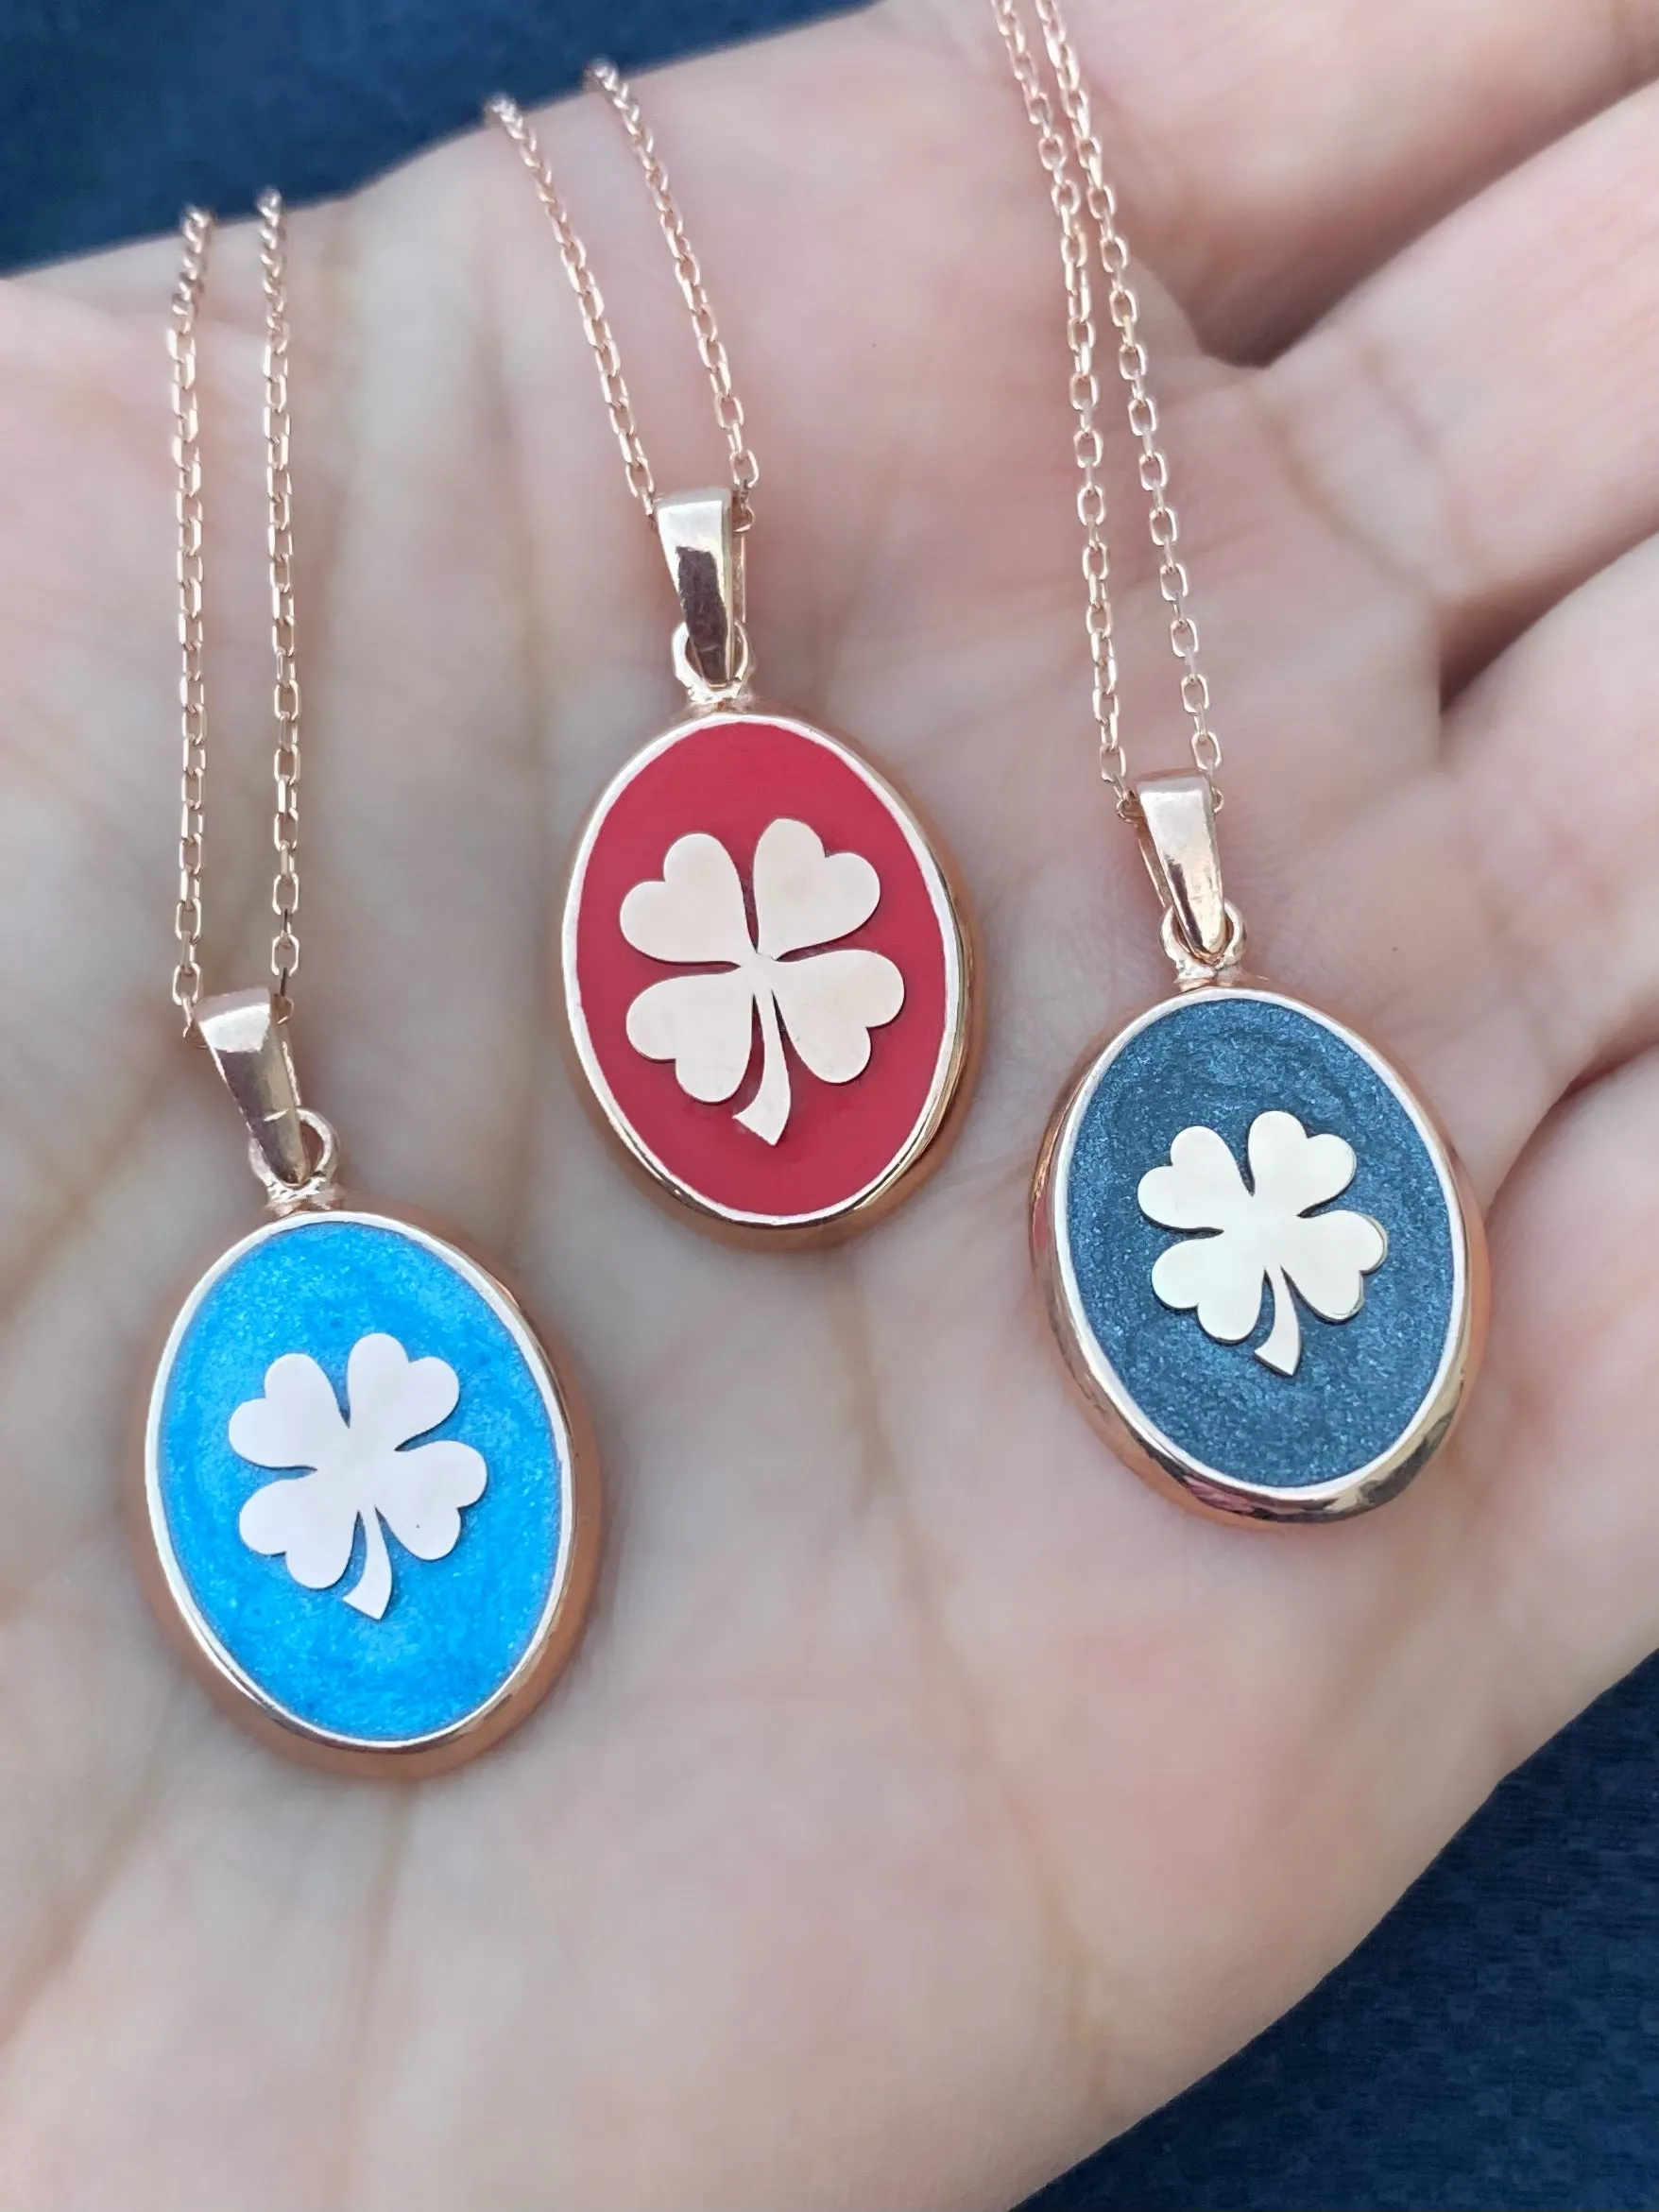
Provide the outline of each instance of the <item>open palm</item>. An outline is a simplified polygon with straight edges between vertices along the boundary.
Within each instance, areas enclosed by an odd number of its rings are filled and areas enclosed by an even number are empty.
[[[173,725],[163,245],[20,282],[0,294],[0,822],[9,952],[0,982],[0,2198],[30,2206],[987,2204],[1013,2197],[1190,2080],[1290,2003],[1360,1936],[1504,1771],[1659,1637],[1652,1347],[1659,1316],[1659,99],[1635,88],[1659,46],[1659,8],[1561,0],[1076,6],[1134,245],[1227,761],[1224,851],[1261,973],[1357,1020],[1422,1082],[1490,1206],[1497,1295],[1487,1372],[1455,1448],[1387,1512],[1339,1529],[1240,1531],[1174,1513],[1111,1460],[1067,1393],[1027,1277],[1024,1194],[1048,1106],[1079,1050],[1166,986],[1149,891],[1093,773],[1053,224],[992,27],[971,0],[879,10],[662,76],[647,93],[722,317],[761,464],[751,618],[766,694],[858,734],[919,791],[961,861],[986,934],[991,1048],[960,1149],[907,1212],[838,1254],[762,1258],[709,1244],[639,1196],[587,1127],[556,1049],[547,944],[563,855],[604,778],[673,712],[667,579],[624,486],[551,239],[509,148],[481,134],[295,226],[296,443],[307,736],[301,1078],[341,1131],[355,1189],[433,1209],[517,1273],[588,1387],[612,1509],[603,1586],[582,1654],[539,1716],[473,1770],[406,1790],[314,1777],[245,1740],[174,1666],[127,1560],[117,1495],[156,1334],[201,1262],[257,1217],[234,1115],[169,1019]],[[264,972],[267,725],[254,259],[247,234],[224,239],[204,344],[210,642],[209,987]],[[720,453],[651,215],[607,115],[556,113],[545,136],[612,306],[659,483],[707,481]],[[1180,765],[1179,717],[1133,478],[1115,435],[1115,534],[1135,765]]]

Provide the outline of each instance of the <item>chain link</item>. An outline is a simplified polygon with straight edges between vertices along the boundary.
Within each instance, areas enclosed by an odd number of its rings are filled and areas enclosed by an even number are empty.
[[[598,286],[591,273],[584,245],[574,230],[533,129],[518,106],[503,94],[487,102],[485,114],[501,128],[519,151],[554,230],[563,266],[577,299],[585,333],[598,367],[605,402],[624,463],[628,485],[648,517],[655,511],[656,496],[653,476],[639,434],[618,351]]]
[[[204,817],[205,727],[202,662],[203,615],[202,514],[196,331],[214,219],[206,211],[192,208],[182,219],[180,268],[172,300],[168,341],[171,363],[177,518],[181,764],[178,893],[174,924],[179,952],[171,993],[188,1036],[201,991],[202,874]]]
[[[271,969],[278,1003],[285,1010],[300,955],[297,928],[299,896],[298,866],[301,706],[296,661],[289,406],[288,398],[289,332],[286,305],[286,248],[284,210],[279,194],[267,191],[258,199],[262,269],[265,306],[264,430],[266,449],[267,534],[272,645],[276,667],[272,704],[278,728],[274,760],[275,794],[273,842],[277,862],[272,890],[272,909],[278,924],[271,950]]]
[[[746,530],[753,522],[751,495],[760,478],[759,462],[746,442],[744,408],[734,391],[728,359],[701,272],[664,167],[634,93],[613,64],[601,59],[589,66],[584,84],[607,99],[620,121],[643,175],[692,319],[699,353],[710,385],[716,420],[727,441],[734,492],[733,520],[735,529]]]
[[[1100,735],[1101,772],[1121,809],[1130,805],[1125,753],[1121,743],[1103,488],[1099,479],[1103,446],[1098,424],[1099,385],[1093,362],[1097,338],[1089,277],[1089,247],[1082,217],[1082,190],[1018,14],[1017,0],[991,0],[1029,118],[1037,135],[1039,161],[1049,180],[1051,199],[1059,221],[1068,312],[1067,334],[1073,365],[1068,393],[1074,415],[1073,452],[1081,475],[1076,509],[1086,536],[1082,565],[1087,590],[1086,624],[1093,674],[1093,706]]]
[[[642,170],[692,318],[699,353],[711,386],[716,420],[728,445],[734,491],[733,521],[737,530],[746,530],[753,522],[752,493],[759,479],[759,463],[746,442],[744,409],[733,388],[729,364],[703,279],[664,168],[632,91],[610,63],[598,61],[587,72],[586,84],[605,96],[618,116]],[[527,119],[512,100],[499,95],[487,103],[486,116],[499,125],[515,146],[531,176],[555,232],[565,271],[577,297],[585,333],[598,367],[605,402],[624,463],[629,487],[649,518],[657,506],[654,478],[641,439],[616,342],[585,250]]]
[[[179,951],[171,992],[188,1036],[202,991],[204,799],[207,735],[203,666],[203,511],[197,383],[197,326],[214,220],[209,212],[192,207],[182,218],[180,268],[172,300],[168,339],[172,367],[180,668],[180,782],[179,886],[174,923]],[[265,303],[264,430],[266,452],[267,546],[273,649],[276,662],[273,845],[278,858],[271,900],[278,926],[272,944],[271,968],[279,1006],[284,1012],[299,959],[297,921],[299,900],[298,863],[300,696],[296,668],[284,214],[280,196],[267,192],[259,201],[262,274]]]
[[[1158,414],[1149,386],[1147,354],[1138,331],[1138,302],[1126,278],[1130,260],[1077,57],[1057,0],[1032,0],[1070,141],[1069,150],[1056,127],[1052,106],[1020,22],[1018,0],[990,0],[1037,143],[1061,227],[1069,308],[1068,336],[1074,365],[1069,394],[1078,424],[1073,443],[1083,478],[1078,504],[1086,537],[1084,568],[1088,586],[1088,631],[1095,676],[1093,703],[1101,735],[1102,772],[1123,812],[1133,805],[1120,735],[1110,603],[1104,497],[1098,476],[1102,447],[1095,417],[1100,392],[1094,368],[1095,329],[1087,275],[1090,249],[1082,212],[1086,208],[1106,289],[1106,306],[1118,337],[1117,368],[1127,391],[1127,419],[1139,448],[1138,481],[1148,498],[1149,534],[1158,557],[1159,592],[1170,611],[1170,647],[1182,665],[1180,702],[1191,725],[1191,755],[1221,807],[1215,778],[1223,754],[1209,719],[1210,694],[1199,662],[1199,633],[1188,603],[1190,579],[1178,553],[1179,519],[1168,497],[1170,464],[1158,442]]]

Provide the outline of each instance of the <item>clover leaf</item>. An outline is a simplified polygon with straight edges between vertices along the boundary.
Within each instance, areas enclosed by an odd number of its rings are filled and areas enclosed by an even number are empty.
[[[466,1444],[445,1439],[408,1449],[403,1447],[448,1417],[459,1400],[456,1371],[436,1356],[411,1361],[395,1338],[378,1333],[360,1337],[348,1358],[347,1385],[350,1418],[343,1417],[332,1385],[318,1363],[306,1353],[285,1353],[267,1368],[264,1396],[237,1406],[229,1422],[229,1442],[239,1456],[262,1467],[312,1470],[255,1490],[241,1509],[238,1529],[248,1548],[265,1555],[284,1554],[291,1576],[308,1589],[329,1588],[346,1573],[361,1520],[367,1544],[366,1566],[345,1602],[374,1620],[383,1618],[392,1592],[392,1574],[382,1520],[415,1557],[436,1561],[453,1551],[460,1535],[460,1510],[481,1498],[488,1477],[482,1454]]]
[[[1168,1246],[1153,1267],[1153,1289],[1164,1306],[1192,1312],[1208,1336],[1228,1345],[1245,1340],[1258,1324],[1264,1282],[1272,1287],[1274,1320],[1255,1356],[1286,1377],[1295,1374],[1303,1340],[1291,1286],[1327,1322],[1353,1319],[1363,1304],[1363,1277],[1383,1263],[1387,1234],[1372,1217],[1351,1210],[1313,1213],[1347,1188],[1359,1167],[1354,1148],[1334,1133],[1310,1135],[1292,1114],[1274,1109],[1257,1116],[1248,1134],[1249,1188],[1223,1137],[1203,1124],[1186,1127],[1172,1140],[1170,1162],[1147,1172],[1138,1184],[1138,1203],[1148,1217],[1165,1227],[1217,1232]]]
[[[703,971],[664,979],[640,992],[627,1010],[626,1033],[635,1050],[652,1060],[672,1060],[680,1089],[700,1102],[724,1102],[738,1090],[750,1062],[756,1012],[763,1037],[760,1088],[735,1120],[772,1145],[782,1136],[793,1104],[779,1021],[808,1070],[829,1084],[845,1084],[862,1074],[871,1057],[870,1031],[895,1019],[904,1002],[904,978],[887,956],[863,948],[812,952],[863,926],[881,900],[881,884],[874,866],[853,851],[828,853],[816,833],[802,822],[778,817],[758,839],[751,876],[756,929],[751,935],[740,873],[724,845],[707,832],[682,835],[667,851],[661,878],[636,885],[623,900],[619,921],[626,941],[655,960],[703,965]]]

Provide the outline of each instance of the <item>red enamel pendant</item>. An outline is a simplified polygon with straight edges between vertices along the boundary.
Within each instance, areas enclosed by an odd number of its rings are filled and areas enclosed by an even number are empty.
[[[576,1061],[606,1127],[653,1190],[712,1230],[762,1243],[832,1241],[866,1226],[937,1163],[954,1127],[973,1057],[972,956],[967,927],[946,867],[907,800],[844,740],[750,700],[741,681],[705,683],[697,671],[722,649],[715,637],[693,666],[688,625],[703,601],[676,570],[688,620],[676,652],[697,712],[644,747],[613,780],[590,816],[573,863],[562,924],[563,992]],[[675,567],[672,530],[687,507],[719,506],[725,494],[658,504],[658,520]],[[719,574],[719,520],[693,546]]]

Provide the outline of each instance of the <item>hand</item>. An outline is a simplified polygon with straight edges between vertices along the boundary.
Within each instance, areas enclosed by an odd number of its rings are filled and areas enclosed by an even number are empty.
[[[524,1280],[591,1396],[612,1517],[602,1595],[576,1667],[523,1733],[464,1775],[407,1790],[313,1776],[248,1741],[174,1665],[137,1594],[117,1503],[158,1332],[198,1267],[258,1217],[235,1118],[167,1004],[175,783],[164,242],[15,283],[0,294],[0,767],[9,955],[0,986],[0,1184],[5,1190],[0,1682],[0,2195],[26,2206],[902,2205],[1005,2203],[1197,2076],[1292,2001],[1360,1938],[1502,1774],[1659,1638],[1650,1371],[1659,1305],[1659,132],[1650,91],[1659,8],[1552,0],[1075,6],[1141,289],[1226,764],[1225,858],[1261,973],[1355,1020],[1422,1083],[1489,1204],[1497,1295],[1488,1366],[1457,1443],[1399,1503],[1352,1527],[1217,1528],[1170,1509],[1113,1462],[1068,1394],[1028,1277],[1023,1210],[1035,1146],[1075,1055],[1168,986],[1141,864],[1094,777],[1053,217],[989,21],[965,0],[888,8],[654,78],[646,101],[710,280],[761,462],[751,622],[768,694],[857,734],[918,790],[961,860],[987,933],[991,1040],[979,1100],[947,1171],[867,1243],[824,1258],[730,1253],[661,1216],[601,1152],[559,1063],[546,948],[564,856],[604,777],[674,714],[666,578],[624,483],[555,249],[511,149],[479,134],[296,225],[294,403],[306,734],[300,1070],[364,1192],[432,1209]],[[248,233],[222,239],[203,349],[209,508],[209,987],[265,971],[268,744],[255,265]],[[660,483],[711,480],[721,454],[666,259],[612,121],[592,105],[551,117],[545,139],[607,294]],[[1108,361],[1119,614],[1134,763],[1183,763],[1175,688]]]

